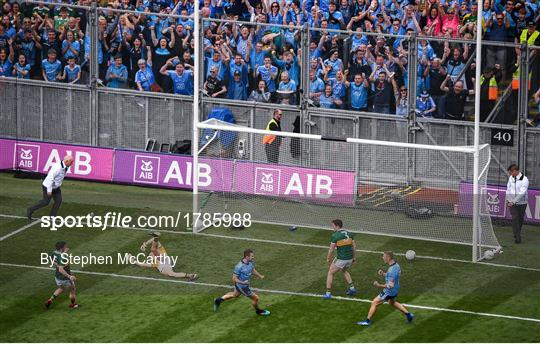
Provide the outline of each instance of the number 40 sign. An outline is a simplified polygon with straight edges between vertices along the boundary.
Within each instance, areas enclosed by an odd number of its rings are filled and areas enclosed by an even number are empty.
[[[502,129],[492,128],[491,131],[491,145],[508,146],[513,146],[514,144],[514,130],[512,129]]]

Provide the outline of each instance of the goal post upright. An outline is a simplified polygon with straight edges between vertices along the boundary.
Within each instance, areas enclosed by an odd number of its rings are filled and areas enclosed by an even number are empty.
[[[194,1],[194,44],[195,48],[194,55],[194,91],[193,108],[192,131],[192,152],[193,158],[192,173],[193,177],[192,182],[192,222],[195,217],[194,213],[198,212],[198,207],[199,187],[198,183],[199,179],[199,153],[199,139],[198,128],[200,112],[200,86],[201,68],[200,39],[201,29],[199,1]],[[192,223],[192,231],[197,234],[197,229],[195,223]]]
[[[483,30],[482,24],[483,16],[483,6],[477,6],[476,41],[476,54],[475,77],[475,100],[474,123],[474,137],[473,170],[473,227],[472,250],[472,261],[476,263],[479,259],[479,252],[480,228],[480,203],[479,172],[480,126],[480,98],[481,86],[480,82],[481,76],[482,47],[481,42]]]

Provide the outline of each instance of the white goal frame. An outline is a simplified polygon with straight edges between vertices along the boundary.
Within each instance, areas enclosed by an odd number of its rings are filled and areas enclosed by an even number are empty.
[[[342,139],[328,138],[321,135],[307,134],[288,132],[272,132],[273,135],[284,137],[321,141],[327,140],[332,141],[338,141],[356,144],[430,150],[444,152],[456,152],[470,154],[475,157],[474,163],[479,164],[478,154],[480,150],[487,149],[491,149],[489,144],[478,145],[478,152],[474,146],[438,146],[432,145],[373,140],[354,138],[346,138]],[[481,243],[480,238],[480,234],[481,230],[479,222],[481,206],[480,205],[481,198],[474,192],[473,199],[473,228],[472,243],[463,243],[403,235],[399,235],[399,237],[418,240],[467,245],[472,245],[472,260],[475,262],[482,259],[482,248],[488,248],[496,252],[500,251],[500,247],[486,245]],[[197,134],[193,139],[198,143],[202,129],[209,129],[217,131],[221,130],[232,132],[264,135],[269,133],[265,130],[245,127],[219,121],[214,119],[211,119],[206,121],[197,123]],[[199,194],[196,183],[199,179],[198,163],[200,155],[204,149],[217,136],[215,135],[200,149],[194,152],[193,179],[194,183],[193,192],[193,213],[200,213]],[[478,175],[473,182],[478,185],[479,191],[479,180],[484,174],[488,172],[490,161],[488,160],[483,170],[479,172],[479,168],[477,165]],[[256,223],[261,223],[291,226],[295,225],[294,221],[272,222],[252,220]],[[205,229],[201,223],[193,223],[193,232],[197,233]],[[362,230],[362,233],[386,236],[390,234]],[[324,229],[317,226],[308,226],[302,225],[302,227]],[[491,155],[491,154],[488,154],[490,160]]]

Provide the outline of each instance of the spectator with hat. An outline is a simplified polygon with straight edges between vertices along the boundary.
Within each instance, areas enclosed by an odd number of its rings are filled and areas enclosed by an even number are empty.
[[[237,100],[247,100],[247,89],[246,85],[242,79],[242,76],[239,70],[234,71],[232,80],[229,82],[229,86],[227,88],[227,98]]]
[[[418,116],[431,118],[435,112],[436,110],[436,105],[435,103],[426,90],[423,90],[421,94],[417,97],[416,102],[415,111]]]

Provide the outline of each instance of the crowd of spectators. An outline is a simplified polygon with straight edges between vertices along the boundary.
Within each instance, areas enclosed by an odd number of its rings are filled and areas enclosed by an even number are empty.
[[[468,0],[325,0],[200,0],[201,17],[219,19],[215,21],[204,20],[201,30],[201,41],[204,58],[203,91],[207,97],[298,104],[303,92],[312,106],[404,115],[408,114],[409,36],[417,36],[417,99],[413,107],[419,116],[464,120],[465,104],[473,92],[475,63],[466,63],[474,50],[478,4]],[[193,0],[111,0],[98,2],[97,54],[100,82],[108,87],[193,95],[194,43]],[[91,0],[64,0],[41,4],[0,0],[0,76],[42,80],[75,84],[87,82],[92,39],[88,25],[89,12],[69,5],[89,6]],[[539,33],[536,29],[540,10],[535,0],[484,0],[483,5],[483,38],[492,41],[537,44]],[[482,118],[486,119],[498,96],[498,90],[514,81],[519,72],[520,49],[497,46],[487,46],[482,63]],[[305,90],[301,89],[302,71],[309,76]],[[443,41],[439,38],[466,39],[472,43]],[[308,49],[301,48],[303,38]],[[307,25],[308,36],[302,27]]]

